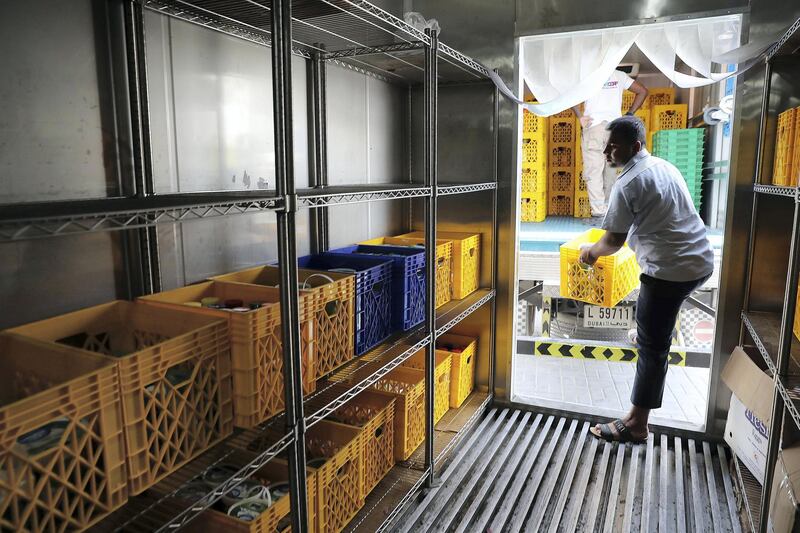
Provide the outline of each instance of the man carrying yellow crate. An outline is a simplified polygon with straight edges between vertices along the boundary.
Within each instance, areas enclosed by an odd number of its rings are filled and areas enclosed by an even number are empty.
[[[661,406],[667,370],[671,336],[679,312],[686,299],[709,278],[713,270],[713,250],[707,238],[705,226],[694,207],[690,193],[680,173],[671,163],[650,155],[644,147],[646,130],[640,119],[626,116],[616,119],[608,125],[609,139],[604,151],[606,161],[613,168],[623,169],[612,189],[607,212],[601,225],[607,231],[598,242],[582,249],[580,262],[592,266],[599,258],[617,252],[627,240],[634,251],[642,272],[636,311],[638,358],[631,398],[632,407],[624,418],[592,427],[590,431],[597,437],[612,441],[641,443],[647,441],[649,412]]]
[[[639,109],[646,99],[648,92],[646,88],[623,72],[615,70],[599,92],[584,102],[583,113],[578,105],[572,108],[582,125],[582,138],[581,143],[583,163],[583,176],[586,182],[592,217],[588,222],[591,225],[599,225],[601,217],[605,215],[608,200],[615,178],[615,172],[606,166],[603,151],[608,140],[607,124],[621,116],[623,92],[627,89],[635,93],[635,99],[626,115],[632,115]]]

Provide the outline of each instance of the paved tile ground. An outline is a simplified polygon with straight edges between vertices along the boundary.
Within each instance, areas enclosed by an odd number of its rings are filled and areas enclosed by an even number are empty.
[[[625,413],[630,406],[629,399],[635,373],[635,364],[517,354],[514,361],[513,380],[513,400],[522,403],[605,417],[617,417]],[[690,430],[704,430],[709,374],[709,369],[670,366],[668,374],[662,408],[652,413],[651,422],[658,425]]]

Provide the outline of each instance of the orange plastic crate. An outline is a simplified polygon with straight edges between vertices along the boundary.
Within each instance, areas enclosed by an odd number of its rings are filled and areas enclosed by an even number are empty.
[[[772,183],[776,185],[787,186],[797,186],[796,178],[793,179],[792,170],[794,157],[794,153],[797,149],[795,143],[798,112],[796,108],[785,111],[778,115],[778,121],[775,142],[775,154],[774,158]]]
[[[639,285],[640,270],[633,252],[627,245],[613,255],[601,257],[592,268],[581,264],[579,260],[582,245],[597,242],[606,231],[594,227],[574,239],[560,246],[560,296],[606,307],[613,307]]]
[[[574,143],[577,138],[578,122],[573,113],[570,117],[553,117],[549,118],[548,131],[549,131],[548,142],[551,145],[555,144]]]
[[[474,387],[478,339],[454,334],[444,334],[437,339],[436,346],[437,353],[451,356],[451,366],[449,400],[450,408],[459,408],[470,394]]]
[[[571,108],[568,108],[568,109],[550,116],[549,118],[552,119],[575,118],[575,115]]]
[[[546,219],[547,211],[547,196],[544,194],[523,194],[521,200],[521,222],[540,222]]]
[[[367,496],[394,466],[394,417],[395,399],[369,390],[361,393],[352,400],[335,411],[328,419],[360,428],[361,451],[363,459],[362,479],[363,497]]]
[[[140,493],[231,433],[233,428],[231,368],[227,323],[222,320],[176,309],[163,309],[143,304],[117,301],[15,328],[11,332],[57,345],[67,345],[89,352],[100,353],[116,361],[120,379],[128,461],[129,486],[132,494]]]
[[[208,472],[213,469],[236,472],[256,458],[256,454],[223,446],[218,446],[199,457],[163,481],[152,488],[152,492],[160,497],[174,494],[171,499],[177,500],[174,504],[175,509],[180,510],[196,501],[195,493],[186,488],[196,484],[210,492],[214,486],[204,482]],[[242,520],[214,508],[204,511],[201,516],[187,524],[186,530],[195,533],[261,533],[274,532],[287,533],[291,531],[290,516],[290,496],[286,494],[273,502],[271,506],[251,521]],[[251,474],[248,479],[266,486],[288,483],[289,475],[288,463],[281,459],[274,459]],[[310,532],[315,532],[317,525],[316,509],[317,505],[316,471],[307,467],[306,481],[308,508],[308,523]],[[223,503],[232,505],[237,499],[230,493],[223,497]]]
[[[0,335],[0,471],[0,530],[5,531],[82,531],[125,503],[128,497],[125,449],[119,376],[115,365],[104,357],[48,343],[34,341],[10,334]]]
[[[453,243],[450,239],[437,239],[436,252],[436,257],[437,263],[436,267],[435,290],[435,307],[438,308],[451,301],[453,292],[452,280],[453,264]],[[381,237],[361,242],[358,244],[371,245],[410,246],[423,246],[425,241],[423,237]]]
[[[481,244],[481,233],[437,231],[437,238],[452,241],[452,276],[453,280],[452,287],[452,298],[461,300],[478,289],[480,282]],[[423,238],[423,232],[417,231],[397,236],[401,238]]]
[[[565,193],[557,194],[551,194],[548,198],[548,215],[561,216],[572,216],[573,212],[573,205],[574,191],[570,191],[569,194]]]
[[[332,272],[322,273],[304,269],[298,269],[300,320],[312,320],[313,337],[311,341],[315,344],[316,363],[316,378],[321,378],[353,359],[355,354],[354,331],[354,315],[355,281],[354,276]],[[263,285],[277,288],[280,282],[278,266],[260,266],[237,272],[213,277],[212,280],[253,285]]]
[[[569,194],[573,192],[575,188],[574,172],[571,167],[563,168],[551,167],[549,171],[548,194],[552,195],[563,194]]]
[[[233,384],[234,426],[245,428],[253,427],[284,411],[284,389],[282,339],[279,290],[273,287],[241,284],[217,281],[210,281],[143,297],[139,301],[164,308],[179,309],[199,314],[223,319],[227,322],[230,337]],[[314,392],[316,383],[316,358],[313,334],[313,317],[308,313],[303,313],[300,318],[303,390],[306,395]],[[218,298],[220,303],[229,300],[241,300],[245,308],[251,303],[261,303],[260,308],[243,312],[233,312],[229,310],[189,306],[190,301],[196,304],[205,298]],[[304,308],[310,305],[304,301]]]
[[[568,143],[564,144],[549,144],[549,158],[548,162],[550,169],[558,167],[563,168],[571,168],[575,166],[576,159],[575,158],[576,154],[575,143]]]
[[[394,452],[396,460],[401,461],[408,459],[425,439],[425,388],[424,371],[406,367],[398,367],[391,371],[372,386],[373,390],[395,399],[394,424]]]
[[[643,109],[651,109],[656,106],[665,105],[671,105],[675,103],[675,88],[663,87],[658,88],[652,88],[648,89],[648,95],[643,106]]]
[[[317,499],[318,532],[338,533],[346,526],[364,505],[364,491],[362,485],[364,467],[360,434],[361,428],[324,420],[307,429],[306,436],[307,457],[309,461],[319,457],[328,459],[317,471]]]
[[[452,364],[450,354],[448,353],[435,353],[435,359],[434,378],[435,382],[434,393],[434,423],[437,423],[449,409],[450,379],[450,373]],[[405,361],[402,366],[425,371],[425,364],[426,348],[418,352]]]

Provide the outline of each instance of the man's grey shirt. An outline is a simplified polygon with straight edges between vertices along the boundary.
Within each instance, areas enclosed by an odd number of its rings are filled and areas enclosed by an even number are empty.
[[[611,191],[607,212],[601,228],[611,232],[628,234],[628,243],[635,253],[642,272],[654,278],[677,282],[698,280],[713,273],[713,250],[707,238],[705,225],[694,207],[687,185],[677,168],[669,162],[649,154],[643,149],[626,164]]]

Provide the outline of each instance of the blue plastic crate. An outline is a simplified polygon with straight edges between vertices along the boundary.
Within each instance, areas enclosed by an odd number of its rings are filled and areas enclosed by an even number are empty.
[[[351,272],[355,277],[356,302],[355,307],[355,351],[358,356],[365,353],[389,337],[392,332],[392,289],[393,263],[387,258],[368,257],[364,256],[325,253],[321,254],[298,257],[298,267],[307,269],[347,273]]]
[[[392,260],[393,267],[392,296],[392,325],[394,329],[406,331],[422,323],[425,318],[425,303],[426,299],[425,276],[425,259],[424,250],[418,248],[375,245],[352,245],[332,250],[328,253],[366,255],[371,257],[377,255],[384,256]]]

